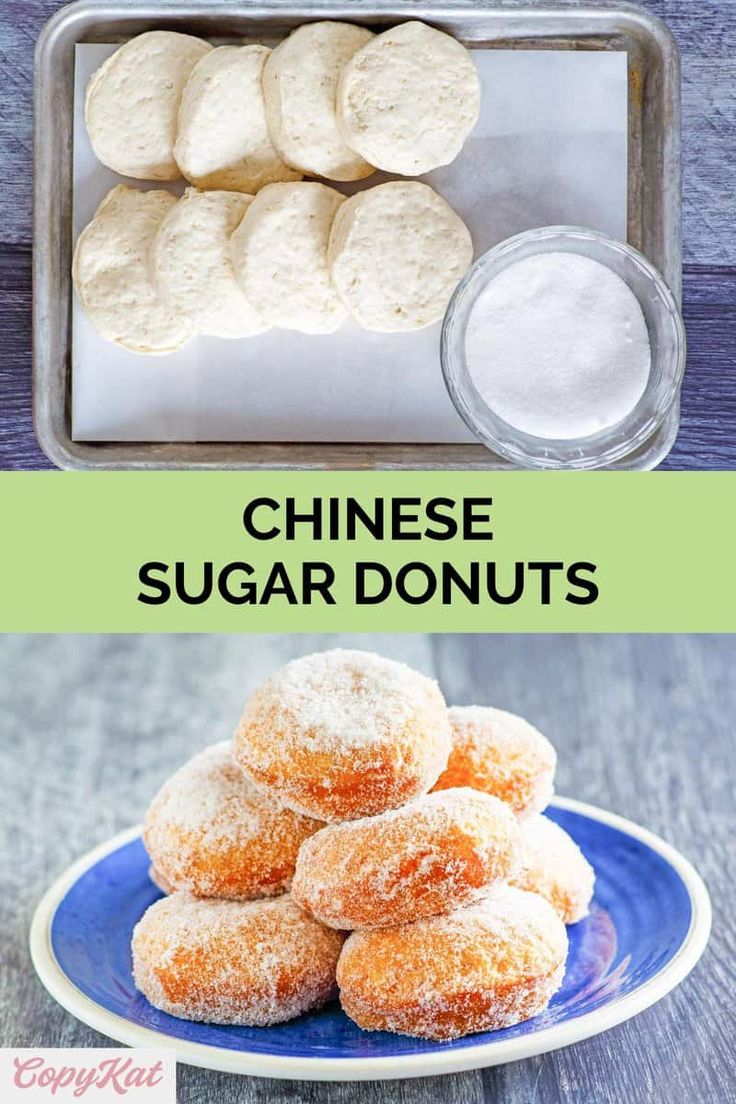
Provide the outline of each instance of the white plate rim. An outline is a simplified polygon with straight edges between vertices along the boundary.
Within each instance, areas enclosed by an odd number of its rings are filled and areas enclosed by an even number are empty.
[[[59,1004],[85,1024],[119,1042],[134,1047],[166,1047],[174,1050],[178,1062],[218,1071],[289,1080],[334,1081],[386,1080],[446,1074],[511,1062],[546,1053],[592,1037],[635,1016],[663,998],[687,976],[701,957],[710,936],[712,913],[708,889],[691,863],[661,837],[621,816],[574,799],[554,797],[551,806],[577,813],[630,835],[660,855],[678,873],[689,895],[692,912],[690,928],[673,958],[639,988],[604,1006],[570,1020],[515,1039],[486,1042],[456,1050],[367,1058],[315,1058],[278,1056],[231,1050],[182,1040],[132,1023],[117,1014],[109,1012],[79,990],[61,970],[51,946],[51,926],[58,905],[74,882],[100,859],[140,835],[140,825],[121,832],[75,861],[48,889],[35,910],[30,929],[30,953],[35,970],[46,989]]]

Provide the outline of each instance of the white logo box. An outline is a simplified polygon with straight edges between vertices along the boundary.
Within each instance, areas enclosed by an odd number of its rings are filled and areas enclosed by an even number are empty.
[[[78,1101],[106,1104],[110,1102],[137,1104],[176,1104],[176,1067],[174,1053],[172,1049],[106,1048],[2,1048],[0,1052],[0,1100],[5,1104],[68,1104]]]

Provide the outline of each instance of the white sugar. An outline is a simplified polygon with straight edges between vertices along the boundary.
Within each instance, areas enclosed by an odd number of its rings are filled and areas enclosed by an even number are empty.
[[[605,265],[574,253],[547,253],[517,261],[493,278],[477,299],[471,311],[466,337],[466,351],[469,373],[482,399],[499,417],[518,430],[539,437],[562,440],[588,436],[616,424],[632,411],[644,392],[650,372],[651,354],[647,326],[639,302],[625,282]]]
[[[371,743],[383,736],[386,729],[401,725],[410,717],[414,703],[411,693],[417,684],[424,690],[425,678],[404,665],[367,652],[334,649],[327,652],[306,656],[287,665],[274,680],[285,708],[292,709],[298,716],[307,741],[317,747],[327,744],[345,747]]]
[[[326,652],[310,654],[288,663],[261,686],[252,699],[261,713],[278,718],[280,740],[317,752],[348,754],[352,748],[380,747],[396,739],[396,734],[424,708],[444,713],[444,704],[435,682],[405,665],[369,652],[335,649]],[[271,755],[279,759],[283,753],[282,742],[273,740]],[[247,707],[244,722],[251,720]],[[329,787],[330,781],[327,775],[323,783]],[[380,766],[382,759],[378,756],[375,765]]]

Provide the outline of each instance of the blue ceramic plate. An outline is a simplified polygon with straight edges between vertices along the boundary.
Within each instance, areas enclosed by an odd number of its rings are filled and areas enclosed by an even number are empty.
[[[337,1003],[320,1012],[271,1028],[222,1027],[179,1020],[153,1008],[133,985],[129,950],[132,927],[159,894],[148,878],[148,860],[137,829],[124,833],[81,859],[52,886],[38,907],[31,929],[31,952],[37,972],[50,993],[80,1020],[129,1046],[174,1046],[179,1061],[210,1068],[263,1076],[323,1080],[349,1080],[421,1076],[502,1063],[555,1049],[598,1033],[642,1011],[670,991],[692,969],[706,945],[710,928],[710,904],[705,886],[690,864],[663,840],[621,818],[575,801],[557,799],[547,813],[573,836],[597,871],[595,898],[588,918],[569,928],[570,947],[564,984],[544,1014],[520,1025],[441,1044],[383,1033],[362,1031],[344,1016]]]

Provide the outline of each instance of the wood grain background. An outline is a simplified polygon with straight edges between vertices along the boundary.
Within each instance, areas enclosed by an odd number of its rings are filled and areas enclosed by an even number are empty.
[[[336,1084],[270,1081],[179,1067],[180,1104],[258,1104],[269,1101],[321,1104],[668,1104],[736,1104],[736,971],[736,834],[734,744],[736,637],[640,636],[451,636],[323,637],[153,636],[0,636],[0,761],[4,798],[0,805],[0,923],[3,968],[0,974],[0,1039],[4,1045],[101,1046],[107,1042],[57,1006],[34,976],[26,945],[32,911],[45,888],[76,856],[140,819],[155,789],[192,751],[231,734],[247,694],[269,671],[293,656],[336,644],[375,648],[437,676],[450,702],[493,704],[523,713],[551,737],[559,751],[558,791],[621,813],[663,835],[698,866],[713,896],[714,924],[709,948],[691,976],[668,997],[632,1021],[573,1047],[511,1065],[448,1077],[384,1083]]]
[[[644,0],[644,6],[668,21],[681,49],[683,68],[684,206],[684,310],[689,343],[688,368],[684,385],[682,429],[664,469],[736,469],[736,140],[736,0]],[[0,197],[0,468],[31,469],[50,466],[37,444],[32,430],[30,405],[31,325],[32,96],[34,44],[42,24],[61,4],[56,0],[2,0],[0,7],[0,162],[4,168]]]

